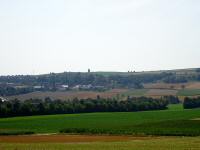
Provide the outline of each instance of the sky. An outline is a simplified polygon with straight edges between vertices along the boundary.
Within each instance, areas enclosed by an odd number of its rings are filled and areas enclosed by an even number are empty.
[[[77,71],[85,72],[89,68],[93,71],[126,71],[130,70],[141,71],[192,68],[200,67],[200,0],[0,0],[0,75],[33,74],[40,74],[52,72]]]

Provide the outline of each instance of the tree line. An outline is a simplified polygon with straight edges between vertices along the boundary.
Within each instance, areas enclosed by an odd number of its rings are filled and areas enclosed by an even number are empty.
[[[154,73],[136,74],[131,74],[127,73],[122,74],[114,73],[109,75],[105,75],[96,73],[90,73],[70,72],[65,72],[63,73],[53,73],[42,75],[26,75],[6,76],[0,76],[0,83],[11,83],[29,85],[43,85],[49,87],[55,86],[55,84],[68,84],[69,86],[73,86],[79,84],[86,85],[90,84],[95,85],[99,85],[112,87],[115,86],[130,87],[141,86],[140,83],[145,83],[154,82],[165,78],[172,75],[172,73],[164,73],[166,72],[161,73],[157,73],[153,74]]]
[[[198,108],[200,107],[200,97],[186,97],[184,100],[183,106],[185,109]]]
[[[162,99],[164,99],[170,104],[177,104],[181,103],[180,99],[176,96],[170,95],[166,96],[163,96]]]
[[[39,115],[60,114],[84,113],[97,112],[129,112],[140,111],[155,110],[159,110],[166,109],[168,104],[168,101],[163,99],[156,99],[144,97],[132,98],[128,97],[127,100],[118,100],[109,98],[107,99],[102,99],[98,95],[96,99],[79,99],[75,98],[75,99],[70,101],[52,100],[49,98],[45,98],[45,100],[37,99],[31,99],[24,101],[20,101],[16,99],[15,100],[7,101],[6,102],[0,101],[0,117],[25,116]]]
[[[2,96],[6,96],[17,95],[29,93],[34,91],[34,89],[29,87],[23,88],[16,88],[9,86],[0,86],[0,95]]]
[[[52,86],[57,83],[60,84],[67,84],[71,86],[79,84],[91,84],[95,85],[116,86],[135,86],[135,84],[142,83],[148,83],[152,82],[161,81],[168,83],[182,83],[193,80],[194,81],[200,81],[200,69],[197,69],[195,74],[178,74],[170,72],[152,73],[139,73],[141,74],[134,73],[136,74],[128,73],[113,73],[106,75],[98,73],[89,73],[73,72],[53,73],[41,75],[22,75],[4,76],[0,76],[0,83],[12,83],[28,85],[41,85]]]

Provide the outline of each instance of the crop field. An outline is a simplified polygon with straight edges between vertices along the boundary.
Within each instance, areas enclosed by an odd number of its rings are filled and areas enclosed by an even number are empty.
[[[110,142],[125,141],[129,141],[133,140],[144,139],[145,140],[151,138],[149,137],[139,137],[125,136],[121,136],[95,135],[57,135],[53,134],[55,135],[30,135],[28,136],[24,135],[20,135],[14,136],[16,135],[8,136],[0,136],[0,143],[42,143],[74,143],[83,142],[81,143],[92,142]]]
[[[171,105],[169,110],[156,111],[136,112],[127,112],[105,113],[94,113],[72,114],[55,115],[39,116],[24,117],[4,118],[0,118],[0,134],[3,135],[14,133],[32,133],[30,132],[39,133],[58,133],[60,132],[70,134],[68,133],[83,134],[101,134],[124,135],[124,134],[131,135],[167,135],[192,136],[196,136],[200,135],[200,120],[197,118],[200,118],[200,109],[187,110],[183,110],[182,105]]]
[[[158,96],[169,95],[186,96],[195,96],[200,95],[200,82],[189,82],[187,83],[181,83],[183,84],[177,83],[173,84],[163,83],[156,83],[144,84],[144,88],[146,89],[146,93],[143,95],[150,96]],[[182,89],[182,87],[184,84],[184,89]],[[173,90],[172,88],[173,86]]]
[[[171,95],[183,97],[188,96],[196,96],[200,95],[200,82],[188,82],[190,83],[180,84],[176,84],[158,83],[144,84],[144,89],[114,89],[102,92],[90,91],[66,91],[60,92],[62,91],[50,92],[34,92],[26,94],[5,97],[9,99],[14,99],[16,98],[20,100],[26,100],[31,98],[35,98],[44,99],[47,97],[49,97],[53,99],[70,100],[76,98],[82,99],[91,98],[96,98],[98,94],[101,98],[114,98],[112,97],[120,98],[124,98],[128,96],[134,96],[132,97],[142,96],[155,97],[159,97],[167,95]],[[185,89],[180,88],[183,84],[185,87]],[[173,89],[171,89],[171,86],[173,86]]]
[[[170,95],[174,95],[174,97],[177,93],[177,91],[175,90],[161,89],[151,89],[147,91],[145,95],[148,96],[161,96]]]
[[[110,142],[106,141],[105,142],[99,141],[88,142],[80,141],[74,141],[70,143],[66,142],[61,142],[55,143],[49,142],[29,143],[1,143],[0,141],[0,150],[95,150],[136,150],[187,150],[196,150],[200,149],[200,138],[198,137],[149,137],[141,138],[142,137],[133,139],[129,138],[124,141],[120,139],[117,139],[120,141],[114,141]]]
[[[14,99],[16,98],[20,100],[26,100],[32,98],[38,98],[43,99],[47,97],[49,97],[53,99],[57,99],[66,100],[76,98],[82,99],[91,98],[96,98],[97,96],[98,95],[104,98],[108,98],[115,97],[119,94],[129,91],[126,89],[114,89],[112,90],[107,91],[103,92],[87,91],[72,91],[58,92],[60,91],[52,92],[36,92],[25,94],[13,96],[7,97],[9,99]]]
[[[178,93],[177,94],[181,96],[199,96],[200,94],[200,89],[186,89],[178,91]]]
[[[200,82],[195,82],[179,83],[165,83],[159,82],[161,83],[152,83],[144,84],[144,88],[149,89],[172,89],[173,86],[173,89],[177,89],[178,90],[182,89],[183,84],[184,85],[184,89],[200,89]]]
[[[162,150],[181,150],[185,149],[190,150],[196,150],[200,149],[200,109],[184,110],[181,104],[177,104],[175,105],[170,105],[168,110],[155,111],[137,112],[102,113],[67,114],[61,115],[35,116],[25,117],[3,118],[0,119],[0,150],[36,150],[34,149],[41,150],[94,150],[92,149],[101,150],[130,150],[134,149],[141,150],[153,150],[157,149]],[[32,135],[13,135],[7,136],[1,133],[16,133],[29,132],[27,131],[37,133]],[[59,130],[65,130],[67,134],[60,134]]]
[[[184,85],[186,88],[188,85],[188,83],[183,84],[175,83],[177,84],[163,83],[147,83],[149,84],[144,84],[144,88],[149,89],[172,89],[173,86],[173,89],[181,89],[181,85]]]
[[[121,98],[127,96],[144,96],[145,94],[148,90],[146,89],[114,89],[112,90],[111,90],[103,92],[85,91],[75,91],[57,92],[59,91],[53,92],[36,92],[25,94],[13,96],[6,97],[9,99],[14,99],[16,98],[20,100],[26,100],[32,98],[37,98],[44,99],[47,97],[49,97],[53,99],[57,99],[66,100],[70,99],[70,100],[74,98],[84,99],[89,98],[96,98],[98,94],[100,97],[107,98],[119,97]]]
[[[142,96],[153,97],[158,97],[158,98],[162,96],[169,95],[179,96],[182,100],[185,96],[199,96],[200,94],[200,89],[183,89],[175,90],[177,89],[172,90],[168,89],[115,89],[107,91],[103,92],[85,91],[78,91],[54,92],[36,92],[25,94],[13,96],[6,97],[9,99],[14,99],[16,98],[23,101],[31,98],[35,98],[44,99],[47,97],[49,97],[53,99],[70,100],[74,99],[75,98],[83,99],[92,98],[96,98],[97,96],[98,95],[103,98],[125,98],[128,96],[138,97]]]
[[[152,97],[156,97],[160,98],[158,97],[169,95],[180,96],[181,100],[182,99],[186,96],[196,96],[200,95],[200,89],[189,89],[191,88],[185,89],[173,89],[163,88],[165,87],[161,88],[145,89],[131,89],[127,91],[121,93],[121,95],[128,96],[143,96]]]
[[[146,89],[130,89],[130,90],[123,92],[122,95],[127,96],[144,96],[148,90]]]

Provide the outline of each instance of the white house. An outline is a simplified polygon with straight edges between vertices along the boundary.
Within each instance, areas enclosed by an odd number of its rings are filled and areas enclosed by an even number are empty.
[[[0,97],[0,99],[3,103],[4,102],[8,100],[2,97]]]

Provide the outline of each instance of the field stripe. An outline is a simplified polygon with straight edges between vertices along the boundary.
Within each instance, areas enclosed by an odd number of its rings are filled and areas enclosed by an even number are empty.
[[[115,136],[101,135],[103,136],[95,135],[31,135],[28,136],[0,136],[0,143],[44,143],[53,143],[68,143],[93,142],[112,142],[123,141],[142,140],[149,140],[153,138],[151,137],[142,137],[124,136]],[[158,138],[160,137],[156,137],[154,138]]]

